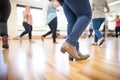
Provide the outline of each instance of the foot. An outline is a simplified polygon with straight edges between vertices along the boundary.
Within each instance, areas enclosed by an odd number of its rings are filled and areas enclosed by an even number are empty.
[[[52,43],[57,44],[59,42],[54,42]]]
[[[100,38],[98,42],[98,46],[101,46],[105,41],[105,39],[104,38]]]
[[[36,42],[30,39],[29,40],[30,43],[33,43]]]
[[[41,40],[44,41],[44,37],[42,36],[41,35]]]
[[[21,43],[22,41],[22,39],[19,35],[16,39],[20,41]]]
[[[3,36],[2,39],[2,44],[3,42],[2,48],[8,49],[9,48],[8,41],[8,37],[7,36]]]
[[[65,41],[62,46],[61,49],[62,54],[63,53],[67,52],[70,56],[76,59],[80,59],[80,58],[77,53],[76,47],[70,44],[66,41]]]

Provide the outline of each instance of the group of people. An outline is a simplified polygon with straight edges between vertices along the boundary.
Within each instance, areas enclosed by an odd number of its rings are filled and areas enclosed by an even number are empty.
[[[68,23],[67,26],[67,37],[60,49],[62,53],[63,53],[67,52],[69,55],[69,59],[72,60],[75,58],[75,59],[79,60],[83,60],[88,58],[89,56],[89,54],[84,55],[80,52],[79,47],[79,38],[82,34],[84,30],[85,30],[92,18],[93,29],[95,33],[94,39],[94,43],[93,44],[101,46],[105,40],[103,36],[99,30],[99,29],[101,25],[105,20],[105,13],[108,12],[110,11],[110,9],[106,0],[92,0],[92,9],[89,0],[49,0],[49,2],[50,2],[48,6],[46,24],[49,26],[50,30],[50,31],[45,34],[41,36],[42,41],[44,41],[44,38],[48,35],[52,33],[53,43],[56,43],[56,39],[57,21],[57,16],[56,12],[59,5],[59,3],[62,7]],[[3,44],[3,48],[8,48],[8,44],[7,39],[8,35],[7,30],[7,20],[9,16],[10,12],[10,7],[9,0],[0,0],[0,34],[2,37]],[[26,6],[26,10],[23,13],[24,18],[23,23],[23,27],[24,25],[25,30],[19,37],[20,41],[21,39],[21,37],[28,33],[29,35],[29,39],[31,43],[32,39],[32,32],[31,34],[32,28],[32,16],[30,12],[30,6]],[[120,20],[119,22],[117,18],[116,20],[118,24],[116,25],[119,26],[120,26]],[[106,12],[104,10],[104,8],[106,8]],[[118,30],[118,29],[119,28],[115,29]],[[93,12],[93,16],[92,14]]]

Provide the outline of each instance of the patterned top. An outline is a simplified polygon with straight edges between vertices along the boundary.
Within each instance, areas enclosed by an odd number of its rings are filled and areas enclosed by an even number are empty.
[[[50,2],[48,6],[47,14],[47,18],[46,21],[47,19],[46,24],[49,24],[56,16],[57,18],[57,15],[56,10],[57,12],[56,8],[53,7],[54,3],[55,2]]]
[[[104,10],[105,6],[106,8],[107,2],[106,0],[93,0],[92,2],[93,14],[93,19],[96,18],[105,18],[105,14]]]

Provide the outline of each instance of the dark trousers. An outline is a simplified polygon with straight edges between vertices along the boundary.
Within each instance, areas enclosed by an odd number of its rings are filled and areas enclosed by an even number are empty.
[[[89,38],[94,35],[91,34],[93,33],[93,29],[89,29],[89,33],[90,32],[88,36]]]
[[[53,42],[56,42],[56,37],[57,25],[57,17],[55,18],[48,24],[50,29],[51,30],[42,36],[45,37],[51,34],[52,34]]]
[[[116,27],[115,29],[116,37],[117,39],[120,34],[120,27]]]
[[[0,0],[0,36],[8,36],[7,25],[7,21],[9,17],[11,10],[11,6],[9,0]]]
[[[28,33],[29,40],[30,39],[32,39],[32,25],[29,24],[25,22],[23,22],[23,24],[25,31],[21,33],[20,37],[21,37],[27,34]]]

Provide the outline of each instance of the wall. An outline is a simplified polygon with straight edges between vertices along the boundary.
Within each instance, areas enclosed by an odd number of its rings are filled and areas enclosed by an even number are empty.
[[[16,4],[14,0],[10,0],[11,2],[11,12],[10,16],[8,20],[8,28],[9,38],[12,39],[16,36],[17,30],[17,25],[16,27],[17,23],[17,18],[16,14],[17,16],[16,9]]]

